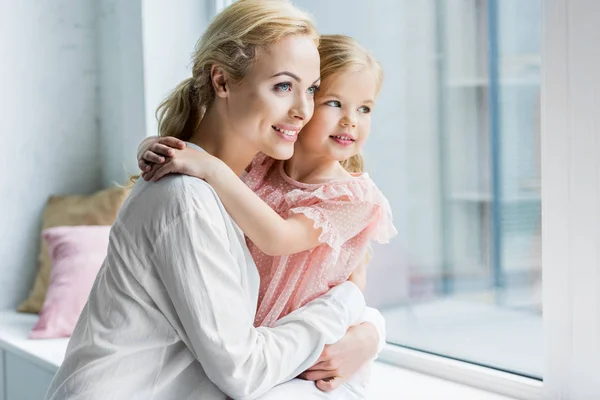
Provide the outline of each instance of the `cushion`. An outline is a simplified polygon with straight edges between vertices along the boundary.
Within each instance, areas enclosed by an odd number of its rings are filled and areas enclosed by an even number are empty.
[[[42,229],[60,226],[103,225],[112,225],[121,206],[129,192],[129,188],[113,187],[88,196],[53,196],[49,198],[43,216]],[[27,299],[19,305],[18,311],[36,313],[40,312],[44,301],[49,283],[51,263],[45,241],[41,240],[37,275],[33,286]]]
[[[52,264],[50,276],[50,283],[40,316],[30,335],[30,339],[39,339],[67,337],[71,335],[81,312],[85,305],[97,274],[107,254],[110,230],[110,226],[77,226],[75,227],[57,227],[44,230],[42,234],[44,240],[47,244]]]

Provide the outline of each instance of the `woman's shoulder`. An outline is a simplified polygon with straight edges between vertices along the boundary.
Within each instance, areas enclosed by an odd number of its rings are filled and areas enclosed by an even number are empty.
[[[173,220],[182,215],[192,213],[199,213],[208,217],[221,214],[224,208],[214,189],[205,181],[197,178],[184,175],[169,175],[156,182],[147,182],[140,180],[135,184],[129,199],[123,210],[123,217],[135,218],[141,222],[149,219],[169,221]]]

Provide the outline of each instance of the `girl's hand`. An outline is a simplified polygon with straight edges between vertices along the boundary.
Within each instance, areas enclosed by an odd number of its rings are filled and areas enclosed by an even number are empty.
[[[210,182],[218,173],[221,168],[227,167],[222,161],[206,152],[197,150],[190,147],[186,147],[180,150],[171,149],[173,156],[167,158],[165,162],[161,164],[155,163],[149,171],[142,174],[143,178],[148,181],[150,180],[156,182],[166,175],[178,173],[192,176],[204,179]]]
[[[137,156],[139,169],[143,172],[149,172],[155,164],[161,164],[165,162],[167,157],[172,157],[174,153],[173,150],[183,150],[186,146],[185,142],[174,137],[152,137],[144,140],[139,147]]]

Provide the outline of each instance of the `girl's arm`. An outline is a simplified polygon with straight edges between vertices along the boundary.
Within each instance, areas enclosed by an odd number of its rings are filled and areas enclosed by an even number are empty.
[[[314,221],[302,214],[297,214],[285,219],[281,217],[246,185],[225,163],[205,152],[188,147],[179,151],[175,151],[175,155],[157,168],[151,180],[155,181],[170,173],[180,173],[198,177],[207,181],[215,190],[230,215],[252,242],[262,251],[270,256],[289,255],[317,247],[320,243],[319,239],[322,229],[314,227]]]
[[[297,214],[285,219],[280,216],[245,184],[229,167],[219,160],[222,165],[218,166],[212,175],[206,177],[207,182],[214,188],[229,213],[252,242],[262,251],[268,255],[272,256],[289,255],[317,247],[320,243],[319,239],[322,229],[314,227],[314,221],[302,214]]]

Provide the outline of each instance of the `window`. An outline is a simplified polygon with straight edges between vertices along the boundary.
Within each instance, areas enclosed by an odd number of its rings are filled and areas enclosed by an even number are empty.
[[[400,235],[392,244],[379,248],[370,270],[369,300],[386,314],[391,344],[382,358],[427,373],[523,399],[600,399],[600,381],[596,376],[600,350],[600,120],[598,109],[600,59],[596,39],[600,34],[600,2],[589,0],[380,0],[368,3],[351,0],[294,0],[315,15],[322,33],[344,33],[357,38],[377,56],[386,71],[386,81],[374,116],[373,135],[366,151],[369,170],[392,202]],[[542,257],[544,265],[543,296],[540,282]],[[215,9],[230,1],[215,0]],[[543,382],[519,376],[543,377]]]
[[[368,8],[360,1],[313,1],[295,1],[315,16],[322,33],[343,33],[354,37],[371,50],[384,66],[385,78],[382,93],[374,111],[372,133],[365,151],[367,169],[391,202],[399,235],[391,244],[376,248],[369,274],[368,302],[382,310],[387,322],[389,343],[536,378],[542,377],[543,357],[541,302],[541,251],[540,140],[541,0],[435,0],[370,2]]]

